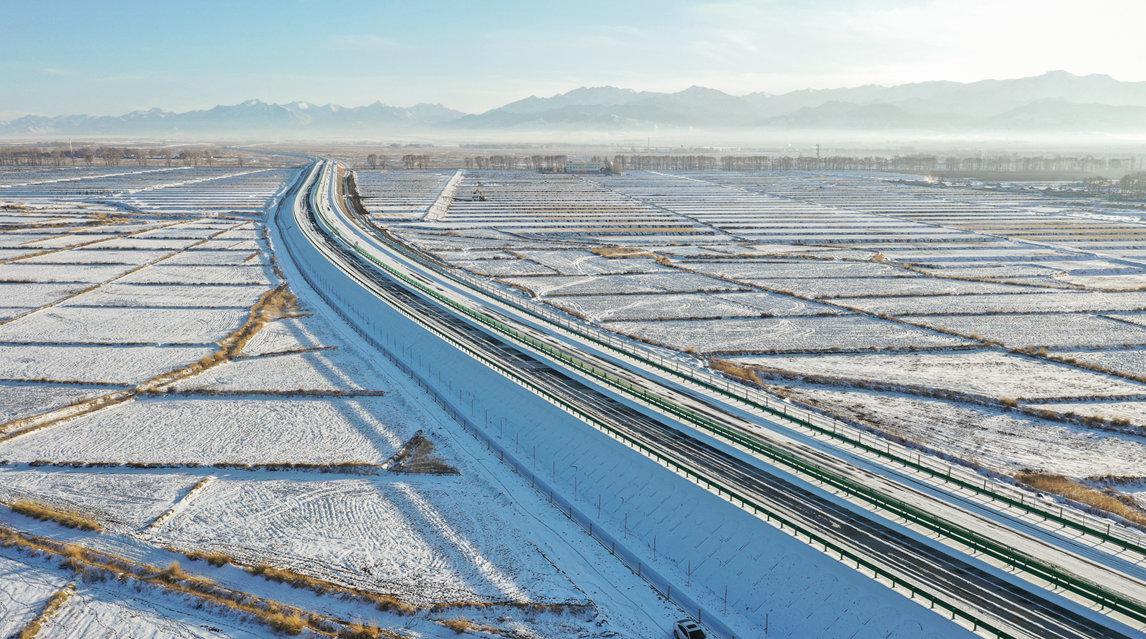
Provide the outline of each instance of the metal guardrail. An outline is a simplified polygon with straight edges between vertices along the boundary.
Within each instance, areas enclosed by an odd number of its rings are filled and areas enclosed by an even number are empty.
[[[973,531],[946,521],[927,512],[847,478],[799,459],[790,453],[731,430],[702,415],[651,394],[517,330],[501,321],[449,298],[437,290],[381,261],[361,248],[357,241],[351,241],[323,218],[324,226],[362,257],[397,279],[474,320],[609,384],[719,435],[730,439],[804,474],[921,525],[942,536],[947,536],[1016,568],[1026,571],[1083,597],[1146,623],[1146,606],[1077,576],[1059,570],[1054,566],[991,540]],[[692,477],[711,485],[718,485],[675,462],[668,462],[639,442],[598,423],[561,399],[552,397],[524,380],[519,381],[552,401],[556,401],[595,426],[606,429],[615,437]],[[821,545],[838,553],[850,555],[814,533],[804,530],[772,513],[775,517]],[[763,508],[724,486],[718,486],[718,490],[758,509]],[[907,584],[891,575],[879,572],[894,584]],[[503,366],[495,365],[497,369],[508,375]],[[321,218],[321,207],[316,207]]]
[[[1146,539],[1119,533],[1107,523],[1105,530],[1060,507],[1056,513],[1029,501],[1019,492],[1017,498],[992,489],[985,478],[983,483],[959,476],[965,474],[952,464],[938,465],[916,453],[913,459],[906,447],[873,437],[864,443],[862,431],[855,437],[847,433],[855,428],[804,409],[802,416],[794,413],[791,406],[779,398],[708,372],[689,368],[651,352],[640,344],[622,340],[597,328],[574,322],[554,312],[525,305],[504,291],[469,275],[452,271],[445,274],[465,282],[525,313],[556,325],[581,337],[645,364],[684,378],[705,388],[785,419],[818,433],[941,480],[1050,521],[1065,525],[1091,536],[1146,556]],[[403,253],[415,260],[418,256],[402,246]],[[816,422],[818,416],[827,426]]]
[[[418,314],[391,303],[401,313],[436,336],[530,391],[626,445],[694,482],[740,503],[782,530],[789,529],[796,538],[801,536],[838,556],[840,560],[849,560],[859,569],[868,571],[877,579],[884,579],[894,588],[906,590],[912,598],[919,596],[935,607],[945,610],[953,620],[967,623],[974,631],[987,631],[1002,639],[1019,639],[978,616],[944,600],[938,595],[898,577],[849,549],[838,545],[803,527],[760,503],[698,473],[691,467],[666,456],[581,410],[574,404],[549,392],[508,368],[440,330]],[[440,404],[501,456],[509,459],[512,468],[529,479],[561,507],[568,517],[586,529],[591,536],[608,548],[641,577],[648,579],[655,588],[690,612],[695,611],[699,621],[729,637],[737,637],[736,633],[705,608],[678,588],[674,590],[671,582],[620,544],[621,553],[616,552],[617,540],[594,524],[592,519],[567,501],[449,403],[443,400]],[[377,341],[370,338],[372,345],[382,350],[406,372],[410,374],[438,400],[438,392],[416,372]],[[319,287],[306,272],[302,270],[302,275],[319,295],[324,298],[341,318],[353,324],[354,320],[330,300],[323,287]],[[302,263],[288,245],[287,250],[294,261]]]
[[[636,554],[599,526],[595,526],[592,519],[539,477],[460,411],[417,371],[369,334],[357,329],[355,321],[343,309],[344,305],[336,304],[327,291],[337,287],[319,286],[314,279],[322,276],[299,269],[301,276],[335,313],[401,370],[412,378],[447,413],[482,442],[515,472],[529,479],[532,487],[540,491],[568,518],[578,525],[630,569],[647,582],[659,593],[678,604],[681,608],[721,636],[735,639],[738,635],[717,616],[678,587],[674,590],[672,581],[662,575],[657,569],[641,560]],[[508,374],[508,370],[495,360],[491,360],[433,326],[416,313],[403,309],[399,303],[392,301],[390,305],[397,311],[444,341],[538,395],[553,403],[547,393]],[[295,253],[290,243],[285,243],[286,251],[296,264],[307,263]],[[568,412],[568,407],[556,404]],[[352,275],[346,274],[347,278],[354,280]]]
[[[733,383],[726,378],[707,371],[682,366],[672,360],[658,355],[642,344],[619,339],[608,332],[583,322],[575,322],[556,312],[526,304],[505,291],[450,265],[415,251],[384,230],[378,238],[408,257],[452,279],[464,281],[470,286],[527,314],[559,326],[570,332],[631,358],[684,378],[723,395],[789,420],[823,435],[839,440],[902,465],[919,471],[1006,504],[1146,555],[1146,538],[1115,533],[1108,522],[1104,530],[1079,517],[1083,514],[1066,511],[1060,506],[1057,513],[1027,502],[1021,492],[1016,491],[1018,499],[1004,495],[984,484],[959,477],[960,471],[951,464],[937,465],[924,461],[917,452],[913,461],[908,448],[885,440],[882,447],[863,442],[861,430],[856,438],[848,436],[845,431],[858,429],[804,409],[802,417],[793,413],[794,409],[785,400],[736,382],[737,390],[733,390]],[[829,428],[816,423],[816,416],[829,424]]]

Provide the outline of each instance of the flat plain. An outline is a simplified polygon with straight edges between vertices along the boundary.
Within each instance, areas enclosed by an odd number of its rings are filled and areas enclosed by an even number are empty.
[[[0,534],[67,545],[60,553],[118,563],[116,570],[163,570],[167,581],[234,588],[239,600],[256,596],[325,616],[344,629],[359,621],[414,637],[453,636],[443,622],[459,617],[507,636],[648,636],[650,620],[671,619],[677,612],[554,509],[475,442],[459,438],[460,427],[390,361],[349,341],[287,286],[265,226],[268,208],[297,169],[168,168],[105,171],[66,168],[0,170],[0,504]],[[111,581],[80,580],[63,565],[20,551],[19,544],[0,546],[0,636],[17,633],[55,600],[45,636],[258,637],[275,635],[273,622],[259,623],[194,597]],[[423,194],[379,209],[380,218],[407,219],[451,177],[425,173],[406,180]],[[78,530],[18,514],[21,502],[50,513],[72,513],[85,522]],[[391,468],[409,447],[433,470],[413,472]],[[515,523],[528,519],[543,521],[542,534]],[[284,575],[313,586],[296,590],[283,584]],[[626,595],[599,587],[602,573]]]
[[[894,175],[853,172],[628,171],[623,175],[552,175],[466,170],[446,215],[390,221],[387,226],[409,243],[522,298],[646,346],[660,355],[740,373],[797,404],[989,472],[1013,474],[1023,470],[1062,476],[1084,485],[1117,474],[1131,488],[1142,478],[1146,423],[1142,349],[1146,349],[1146,262],[1133,240],[1146,224],[1134,213],[1121,214],[1035,195],[938,184],[930,186]],[[387,198],[386,174],[367,173],[375,202]]]

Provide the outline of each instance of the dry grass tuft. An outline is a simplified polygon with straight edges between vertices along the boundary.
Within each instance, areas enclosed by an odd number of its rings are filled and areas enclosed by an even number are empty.
[[[462,634],[476,629],[476,624],[464,617],[454,618],[440,621],[441,625],[453,631],[458,634]]]
[[[288,569],[261,564],[246,568],[250,573],[270,580],[290,585],[297,588],[306,589],[323,594],[338,594],[351,596],[371,602],[381,610],[407,615],[417,612],[418,608],[412,604],[391,595],[370,592],[346,587],[332,582],[301,574]]]
[[[46,554],[64,559],[61,565],[86,578],[132,580],[198,599],[201,603],[224,608],[253,619],[281,633],[296,635],[308,630],[324,636],[339,636],[345,631],[361,632],[360,637],[382,637],[396,639],[403,636],[392,631],[343,622],[327,616],[311,612],[221,585],[203,576],[188,574],[176,561],[164,568],[138,562],[129,558],[60,542],[47,537],[37,536],[0,526],[0,546],[16,548],[31,554]]]
[[[379,628],[356,623],[350,623],[338,633],[339,639],[382,639],[390,636]]]
[[[434,444],[419,430],[388,462],[384,467],[393,472],[415,474],[431,474],[452,475],[459,474],[458,470],[448,464],[434,453]]]
[[[40,613],[15,635],[13,639],[33,639],[38,636],[44,624],[51,619],[70,598],[74,592],[75,584],[68,584],[53,595],[48,601]]]
[[[1136,524],[1146,526],[1146,511],[1121,499],[1112,491],[1108,492],[1093,488],[1061,475],[1028,471],[1021,471],[1014,476],[1019,481],[1038,490],[1059,495],[1071,500],[1114,514]]]
[[[178,562],[171,562],[168,566],[160,571],[157,575],[158,578],[168,582],[182,581],[188,579],[189,575],[182,568]]]
[[[265,623],[275,631],[290,635],[298,635],[309,626],[308,621],[299,612],[267,612],[262,618]]]
[[[270,322],[280,319],[297,315],[299,311],[298,300],[285,283],[275,288],[264,292],[252,307],[246,321],[240,328],[219,341],[219,348],[214,352],[187,366],[160,375],[139,386],[139,392],[154,392],[161,388],[194,376],[222,363],[229,361],[239,355],[248,342]]]
[[[70,528],[98,532],[103,530],[102,524],[96,520],[83,514],[59,508],[31,500],[18,500],[8,504],[13,511],[39,520],[52,521]]]
[[[608,258],[618,258],[655,257],[654,254],[646,250],[634,247],[628,247],[612,245],[592,247],[590,250],[597,255]]]
[[[712,358],[708,361],[710,367],[726,375],[754,384],[759,384],[760,381],[755,368],[727,360]]]
[[[233,558],[229,555],[220,551],[190,551],[182,553],[192,560],[198,560],[205,561],[209,564],[216,567],[220,567],[225,565],[234,563]]]

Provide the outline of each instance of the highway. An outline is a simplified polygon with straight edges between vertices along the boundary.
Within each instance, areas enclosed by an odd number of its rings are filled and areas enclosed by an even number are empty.
[[[476,295],[457,292],[458,281],[443,281],[345,209],[339,196],[340,180],[334,163],[323,161],[313,168],[295,194],[297,221],[310,241],[344,271],[391,305],[504,374],[647,455],[768,519],[782,528],[914,595],[945,609],[966,625],[990,636],[1075,637],[1127,637],[1146,620],[1141,614],[1142,580],[1131,571],[1075,553],[1042,537],[970,511],[892,478],[774,433],[766,433],[734,412],[601,357],[587,349],[576,350],[553,335],[503,314],[504,308],[476,305]],[[1111,618],[1083,613],[1042,589],[1048,585],[1087,605],[1105,604]],[[1018,583],[967,559],[970,554],[1020,572],[1027,583]],[[700,427],[754,455],[752,460],[691,430]],[[836,494],[835,500],[789,479],[790,472]],[[650,408],[643,412],[617,400],[612,394],[636,400]],[[903,530],[900,526],[931,532],[930,544]]]

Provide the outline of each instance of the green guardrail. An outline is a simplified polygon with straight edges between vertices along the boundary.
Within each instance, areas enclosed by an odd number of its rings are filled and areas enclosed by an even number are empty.
[[[1065,516],[1061,510],[1057,513],[1024,500],[999,493],[986,486],[962,478],[929,466],[911,458],[894,454],[889,450],[874,445],[803,418],[754,400],[746,395],[739,395],[719,385],[669,366],[636,352],[621,348],[588,332],[578,329],[570,323],[565,328],[583,338],[657,369],[680,377],[729,398],[744,402],[755,408],[785,419],[823,435],[849,444],[865,451],[957,486],[988,497],[992,500],[1069,527],[1115,545],[1146,555],[1146,547],[1112,533],[1109,526],[1104,530]],[[424,257],[400,243],[375,235],[391,248],[416,261],[424,264]],[[532,309],[499,295],[500,299],[518,310],[546,323],[551,321],[543,315]],[[430,267],[445,276],[444,267],[431,264]]]
[[[976,630],[985,630],[1003,639],[1019,639],[994,625],[948,602],[926,589],[903,579],[848,549],[795,522],[753,498],[699,473],[692,467],[662,453],[594,415],[584,412],[575,404],[535,383],[531,379],[471,346],[464,341],[438,328],[414,311],[404,308],[400,301],[391,299],[390,303],[410,319],[453,346],[529,390],[657,462],[665,465],[696,482],[723,493],[749,507],[782,530],[786,527],[798,536],[802,536],[831,552],[869,571],[878,578],[886,579],[895,587],[906,589],[912,597],[919,596],[927,600],[933,608],[937,606],[950,614],[953,619],[962,619]],[[398,278],[403,276],[359,250],[359,254]],[[336,229],[328,226],[327,230],[345,241],[345,237]],[[414,284],[415,280],[402,277],[403,281]]]
[[[724,426],[708,417],[652,394],[563,351],[523,333],[503,322],[445,296],[432,287],[384,263],[347,238],[327,221],[323,219],[329,231],[354,248],[355,252],[394,277],[468,317],[608,384],[672,414],[766,456],[795,470],[927,528],[940,535],[953,539],[1004,562],[1008,565],[1023,570],[1146,624],[1146,605],[1107,590],[1099,585],[1058,569],[1054,566],[984,537],[978,533],[949,522],[869,487],[800,459],[788,452]]]

